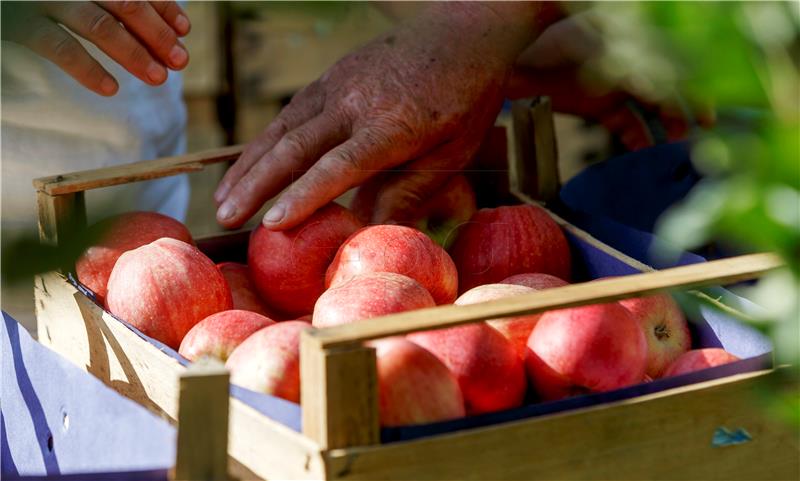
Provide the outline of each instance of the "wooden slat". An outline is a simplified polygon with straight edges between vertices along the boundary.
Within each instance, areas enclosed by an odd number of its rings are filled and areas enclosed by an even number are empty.
[[[324,449],[376,444],[380,442],[377,376],[375,351],[372,347],[353,346],[343,349],[321,350],[315,341],[304,333],[301,338],[301,394],[303,433]]]
[[[35,283],[35,299],[37,314],[39,341],[95,376],[106,384],[155,413],[173,422],[177,419],[179,378],[186,368],[151,344],[145,341],[79,292],[58,273],[52,272],[37,276]],[[319,479],[322,475],[322,464],[318,446],[303,436],[259,413],[239,400],[230,399],[230,455],[255,474],[266,479]]]
[[[230,454],[257,475],[266,479],[318,480],[323,478],[324,468],[319,446],[306,437],[268,418],[240,400],[231,398],[229,450]]]
[[[412,332],[453,326],[488,319],[524,315],[556,309],[617,300],[640,295],[645,295],[668,289],[700,287],[710,285],[722,285],[754,278],[784,265],[776,255],[764,253],[747,255],[634,275],[598,280],[587,283],[575,284],[499,300],[465,306],[449,305],[401,313],[330,328],[313,330],[308,333],[322,348],[326,348]]]
[[[334,450],[327,453],[328,479],[351,480],[376,480],[490,479],[494,480],[577,479],[616,480],[663,479],[746,480],[797,479],[800,468],[800,443],[795,429],[774,420],[759,401],[759,391],[773,374],[761,373],[744,374],[683,387],[606,405],[405,442],[380,446]],[[721,428],[733,431],[743,429],[752,439],[741,444],[722,446],[712,444],[715,432]]]
[[[206,151],[115,166],[34,179],[33,184],[36,190],[52,195],[69,194],[94,189],[134,182],[154,179],[201,170],[207,165],[216,163],[237,160],[243,149],[243,145],[236,145]]]
[[[221,362],[210,358],[203,358],[191,365],[180,377],[177,448],[174,479],[182,481],[226,481],[230,479],[228,475],[228,452],[229,374]]]

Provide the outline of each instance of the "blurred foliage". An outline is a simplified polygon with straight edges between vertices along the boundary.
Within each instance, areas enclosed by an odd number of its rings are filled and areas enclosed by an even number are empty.
[[[692,150],[692,160],[705,178],[684,201],[670,209],[660,221],[657,234],[679,249],[694,249],[710,242],[722,242],[750,251],[775,251],[786,261],[787,269],[771,273],[749,288],[746,295],[766,309],[766,315],[750,321],[771,335],[774,342],[777,363],[790,363],[795,389],[775,391],[774,411],[800,424],[800,400],[796,389],[800,363],[800,95],[800,2],[617,2],[595,4],[596,23],[606,43],[603,55],[586,66],[646,98],[660,101],[674,99],[689,116],[697,105],[713,105],[719,114],[716,128],[698,135]]]

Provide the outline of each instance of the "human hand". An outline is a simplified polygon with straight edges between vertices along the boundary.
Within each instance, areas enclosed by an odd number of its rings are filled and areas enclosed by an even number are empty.
[[[2,2],[2,39],[23,45],[54,63],[88,89],[105,96],[114,95],[118,89],[117,82],[83,47],[64,27],[93,43],[115,61],[141,80],[151,85],[161,85],[167,78],[167,69],[180,70],[187,65],[189,56],[179,39],[190,31],[190,25],[187,15],[174,1],[106,1],[100,2]]]
[[[502,103],[502,91],[515,57],[535,34],[537,6],[529,4],[435,4],[422,15],[340,60],[318,80],[297,93],[290,103],[254,142],[250,143],[236,163],[229,169],[214,195],[220,205],[216,218],[224,227],[235,228],[247,221],[264,203],[292,183],[262,220],[267,228],[281,230],[295,226],[321,206],[385,169],[401,168],[381,190],[373,216],[374,222],[391,218],[393,213],[423,198],[466,165],[479,146],[486,129],[491,126]]]

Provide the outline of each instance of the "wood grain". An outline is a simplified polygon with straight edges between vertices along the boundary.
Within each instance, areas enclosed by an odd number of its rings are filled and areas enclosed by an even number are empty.
[[[605,405],[422,439],[379,446],[333,450],[326,453],[328,479],[351,480],[435,480],[439,479],[548,480],[564,479],[619,480],[661,479],[746,480],[798,479],[800,471],[800,446],[796,430],[772,420],[758,398],[759,390],[772,375],[762,371],[692,385]],[[718,428],[745,429],[753,439],[743,444],[715,447],[711,440]]]
[[[451,305],[400,313],[329,328],[312,330],[308,333],[323,349],[418,331],[447,327],[489,319],[531,314],[548,310],[612,301],[677,288],[683,289],[711,285],[722,285],[754,278],[784,265],[776,255],[763,253],[747,255],[658,271],[581,283],[488,302],[464,306]]]
[[[349,346],[343,349],[320,349],[316,342],[304,333],[301,337],[301,396],[303,433],[324,449],[377,444],[380,440],[376,357],[374,348],[361,346]]]
[[[202,170],[206,165],[236,160],[243,150],[243,145],[234,145],[200,152],[137,162],[121,165],[34,179],[33,185],[36,190],[51,195],[61,195],[82,192],[88,190],[140,181],[149,180]]]

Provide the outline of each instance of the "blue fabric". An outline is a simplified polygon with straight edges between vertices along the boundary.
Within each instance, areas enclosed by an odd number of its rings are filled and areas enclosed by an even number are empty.
[[[559,200],[569,209],[586,214],[591,217],[601,216],[644,232],[653,232],[656,220],[669,207],[684,197],[701,178],[693,166],[690,157],[690,146],[687,142],[668,143],[630,153],[590,166],[562,187]]]
[[[55,475],[31,476],[4,476],[3,479],[10,481],[171,481],[170,472],[168,469],[158,469],[156,470],[113,472],[99,472]]]
[[[140,405],[120,395],[89,374],[31,338],[27,331],[4,312],[1,342],[2,351],[2,402],[0,409],[0,465],[3,480],[19,475],[36,476],[112,471],[164,470],[174,464],[176,431],[169,423],[153,415]]]

